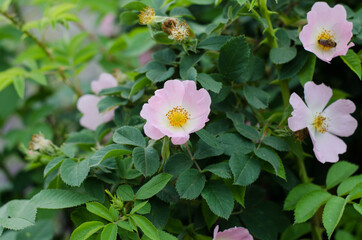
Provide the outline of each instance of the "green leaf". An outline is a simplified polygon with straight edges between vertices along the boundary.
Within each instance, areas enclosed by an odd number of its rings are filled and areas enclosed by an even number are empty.
[[[74,157],[76,153],[76,147],[74,145],[70,144],[63,144],[61,147],[61,152],[62,150],[63,154],[70,158],[74,158]]]
[[[176,8],[172,8],[170,12],[170,16],[179,17],[188,17],[192,19],[195,19],[191,12],[187,8],[181,7],[174,7]]]
[[[221,134],[218,138],[218,139],[223,150],[224,150],[224,154],[231,156],[235,151],[240,152],[246,154],[252,152],[254,147],[254,144],[248,140],[246,140],[239,135],[240,134],[227,133],[225,134]]]
[[[104,224],[102,222],[96,221],[92,221],[90,222],[86,222],[82,224],[77,228],[74,230],[70,238],[70,240],[85,240],[87,239],[99,230],[104,227]]]
[[[144,77],[145,78],[142,78],[135,83],[132,88],[129,94],[129,98],[141,90],[145,87],[149,85],[150,85],[151,82],[150,82],[148,78]]]
[[[185,154],[181,153],[176,153],[178,154],[173,155],[169,158],[168,158],[164,167],[164,171],[174,176],[175,177],[179,176],[182,173],[190,168],[193,164],[193,163],[189,156]]]
[[[104,202],[105,198],[105,194],[104,190],[105,188],[103,182],[94,177],[88,177],[84,182],[84,188],[87,193],[91,196],[96,198],[100,203]]]
[[[224,44],[221,49],[220,52],[218,64],[219,72],[223,74],[227,79],[234,80],[240,77],[240,76],[245,70],[248,63],[249,56],[250,54],[250,50],[246,40],[245,36],[236,37],[231,39]]]
[[[71,133],[66,141],[66,143],[69,143],[81,145],[92,145],[96,143],[95,137],[94,136],[92,132],[88,130],[81,130],[83,131]]]
[[[326,185],[327,189],[333,188],[333,187],[337,185],[350,176],[357,171],[358,167],[357,165],[344,161],[340,161],[331,166],[327,174],[326,181]]]
[[[258,88],[246,85],[244,88],[244,94],[246,99],[249,104],[257,109],[264,109],[268,107],[269,102],[269,98],[270,98],[269,94],[262,90]]]
[[[303,87],[306,82],[314,80],[313,79],[313,77],[315,68],[316,60],[316,56],[313,54],[309,53],[305,64],[301,70],[298,75],[299,79],[299,81]]]
[[[164,48],[166,49],[163,49],[154,53],[153,55],[153,59],[163,64],[171,65],[175,62],[177,57],[173,50],[169,48]]]
[[[10,218],[20,218],[28,221],[32,223],[35,223],[35,221],[37,210],[35,205],[29,200],[13,200],[7,203],[7,212]]]
[[[241,153],[236,152],[231,155],[229,162],[229,164],[230,168],[234,176],[234,184],[237,184],[242,186],[246,186],[256,181],[260,173],[260,168],[259,161],[255,158],[254,157],[245,155]]]
[[[114,157],[118,157],[123,155],[127,155],[132,153],[131,149],[120,144],[111,144],[102,148],[93,154],[94,155],[90,158],[89,165],[90,167],[94,167],[99,165],[103,160]]]
[[[147,203],[149,207],[151,205],[147,202],[149,201],[145,201],[143,202],[139,202],[135,203],[135,205],[132,209],[130,213],[131,215],[137,212],[143,208],[143,206],[144,208]],[[141,212],[140,214],[142,214]],[[149,214],[149,211],[148,212]]]
[[[304,183],[296,186],[289,192],[285,200],[284,205],[284,210],[291,210],[295,209],[296,205],[303,196],[307,195],[307,194],[316,190],[321,190],[321,187],[317,185],[310,183]]]
[[[358,213],[362,215],[362,205],[360,204],[353,203],[353,206]]]
[[[294,224],[288,227],[282,234],[280,240],[296,240],[301,239],[302,236],[310,232],[311,232],[311,224],[309,223],[303,223],[299,224]]]
[[[37,70],[33,70],[33,71],[28,73],[28,77],[32,79],[36,82],[44,86],[48,85],[47,84],[47,80],[45,76],[41,71]]]
[[[1,227],[8,229],[15,230],[20,230],[33,225],[34,223],[31,222],[27,220],[20,218],[0,218],[0,227]]]
[[[60,168],[60,173],[61,177],[65,183],[71,186],[80,186],[87,176],[90,169],[88,165],[88,159],[85,159],[79,162],[77,162],[71,159],[67,158],[63,162]]]
[[[266,136],[262,141],[262,143],[271,147],[275,149],[275,150],[282,151],[289,151],[289,149],[288,145],[285,141],[278,137],[272,136]]]
[[[37,208],[50,209],[58,209],[74,207],[90,201],[95,200],[95,199],[87,195],[69,190],[55,189],[47,189],[39,192],[39,193],[32,197],[31,202],[35,204]]]
[[[182,79],[186,80],[188,79],[187,77],[189,70],[193,68],[200,60],[203,54],[202,52],[198,54],[195,54],[185,55],[181,58],[180,65],[180,75]]]
[[[204,129],[202,129],[196,132],[196,134],[206,143],[210,146],[217,149],[220,149],[221,147],[216,137]]]
[[[117,225],[113,223],[108,223],[104,228],[101,234],[101,240],[116,240],[117,238]]]
[[[362,173],[361,175],[353,176],[346,179],[338,186],[337,191],[338,196],[342,196],[347,194],[350,193],[357,184],[362,183]]]
[[[24,97],[25,85],[25,81],[24,76],[16,76],[14,79],[13,83],[16,91],[19,97],[22,98]]]
[[[217,181],[218,182],[215,181],[207,183],[201,195],[206,201],[211,211],[217,215],[223,218],[228,219],[234,207],[234,199],[232,194],[230,190],[221,182]]]
[[[54,229],[52,219],[39,219],[35,224],[35,225],[28,227],[25,229],[17,233],[16,239],[20,240],[49,240],[54,238]],[[6,240],[4,239],[0,238],[3,240]]]
[[[349,201],[353,201],[353,200],[362,198],[362,183],[360,183],[355,186],[347,197],[348,202]]]
[[[234,185],[230,185],[228,186],[232,193],[235,200],[236,201],[243,207],[245,208],[244,200],[245,200],[246,187],[244,186]]]
[[[210,36],[200,42],[197,47],[203,49],[218,51],[221,49],[221,48],[227,41],[231,39],[231,36]]]
[[[164,173],[162,173],[155,176],[151,179],[138,190],[136,194],[136,199],[137,199],[141,200],[150,198],[156,194],[164,188],[168,182],[172,177],[171,175]]]
[[[134,198],[134,193],[132,188],[130,187],[132,186],[126,185],[124,184],[119,186],[116,192],[118,197],[119,197],[124,201],[132,201]]]
[[[216,93],[219,93],[222,87],[222,83],[215,81],[210,75],[203,73],[199,73],[201,74],[198,74],[196,79],[201,85],[201,86],[207,90],[209,90]]]
[[[119,97],[107,96],[106,96],[99,101],[97,105],[99,112],[105,112],[117,107],[121,105],[125,105],[126,104],[128,100],[123,99]]]
[[[227,179],[232,178],[232,176],[230,168],[228,164],[229,163],[223,162],[219,162],[221,163],[212,164],[208,166],[203,170],[211,172],[216,175],[222,178],[226,178]]]
[[[295,223],[301,223],[306,221],[314,215],[320,207],[328,201],[332,196],[331,194],[322,190],[315,190],[305,195],[300,199],[296,205],[295,212],[294,211],[295,219]]]
[[[190,200],[198,197],[204,188],[206,179],[204,175],[197,170],[195,169],[189,169],[181,174],[178,179],[176,183],[176,189],[180,196],[182,198]]]
[[[273,151],[269,149],[264,147],[260,147],[259,149],[255,149],[254,151],[255,155],[261,159],[266,161],[272,165],[274,169],[275,172],[277,173],[280,167],[280,159],[278,155]]]
[[[135,215],[131,216],[131,218],[135,223],[143,232],[145,235],[154,240],[159,240],[159,235],[157,230],[151,222],[146,218],[142,216],[138,215]]]
[[[133,232],[133,229],[130,227],[128,222],[124,221],[119,221],[118,220],[117,225],[121,228],[128,231]]]
[[[260,139],[259,134],[256,129],[241,122],[236,123],[236,125],[234,121],[234,125],[237,131],[243,136],[251,140],[255,140],[256,141]]]
[[[65,159],[67,159],[63,156],[59,156],[61,157],[57,157],[51,160],[46,166],[44,170],[44,174],[43,174],[45,178],[50,172],[51,172],[60,166],[64,160]]]
[[[152,176],[157,170],[159,166],[160,162],[160,157],[157,151],[152,147],[143,148],[139,147],[135,147],[133,151],[132,158],[133,156],[133,162],[137,170],[141,172],[144,176]]]
[[[323,213],[322,219],[323,221],[323,225],[325,228],[327,232],[329,240],[331,238],[332,234],[340,220],[343,214],[346,203],[345,199],[337,196],[332,196],[327,202],[324,208]]]
[[[270,54],[270,60],[275,64],[282,64],[286,63],[290,61],[296,57],[297,51],[295,47],[281,47],[279,48],[275,48],[271,49]]]
[[[216,221],[217,221],[219,217],[212,212],[207,204],[205,200],[201,202],[201,208],[204,219],[209,230],[210,228],[211,230],[212,225],[214,225]]]
[[[224,150],[221,148],[217,149],[212,147],[204,142],[204,141],[200,139],[197,144],[197,146],[196,150],[194,154],[194,158],[197,159],[203,159],[214,156],[218,156],[222,154],[223,154]]]
[[[171,67],[168,69],[163,65],[159,63],[155,62],[152,62],[147,65],[147,66],[152,64],[152,66],[151,70],[147,71],[146,76],[149,80],[150,79],[153,83],[162,82],[170,78],[174,73],[175,69],[172,67]]]
[[[361,68],[361,60],[355,52],[351,49],[349,49],[346,55],[341,57],[344,62],[358,77],[361,81],[362,66]]]
[[[297,75],[301,70],[304,66],[307,60],[308,54],[304,49],[302,51],[298,53],[296,57],[291,61],[286,64],[282,65],[280,72],[279,80],[283,80],[290,79]]]
[[[113,137],[114,142],[121,144],[136,146],[142,147],[146,147],[146,143],[144,138],[142,134],[137,128],[129,126],[124,126],[122,127],[117,129],[114,134]]]
[[[113,221],[112,216],[107,208],[101,204],[97,202],[88,202],[90,203],[86,203],[86,207],[88,211],[111,222]]]

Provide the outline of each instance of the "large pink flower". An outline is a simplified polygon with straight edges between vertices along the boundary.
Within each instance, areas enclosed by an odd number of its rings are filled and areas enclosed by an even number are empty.
[[[85,127],[91,130],[94,130],[102,123],[108,122],[112,120],[114,116],[114,109],[101,113],[98,110],[97,103],[103,98],[98,96],[90,94],[86,94],[78,99],[77,106],[78,110],[84,114],[80,121],[81,126]],[[117,86],[117,82],[115,78],[111,75],[106,73],[102,73],[97,81],[92,81],[91,86],[93,93],[97,94],[103,89],[109,88]]]
[[[236,227],[225,230],[222,232],[218,232],[219,228],[218,224],[214,229],[214,233],[213,240],[253,240],[253,237],[252,237],[247,229],[242,227]]]
[[[210,112],[211,98],[208,92],[204,89],[197,90],[195,81],[186,80],[184,81],[176,80],[169,80],[164,83],[164,88],[155,91],[155,95],[149,99],[148,103],[144,104],[140,113],[141,117],[147,121],[144,127],[145,134],[152,139],[160,139],[166,135],[171,138],[172,144],[179,145],[186,143],[189,138],[189,134],[197,131],[203,128],[208,120],[208,116]]]
[[[349,100],[341,99],[331,104],[326,109],[326,106],[332,95],[332,89],[323,84],[317,85],[312,81],[305,83],[304,90],[305,99],[307,106],[303,101],[296,93],[291,94],[289,101],[293,108],[292,116],[288,120],[289,128],[293,131],[298,131],[307,127],[314,146],[314,152],[317,159],[322,163],[329,162],[338,162],[338,155],[346,152],[347,145],[339,138],[336,136],[347,137],[353,134],[357,127],[357,122],[350,114],[354,112],[356,108],[353,102]]]
[[[354,43],[349,43],[353,34],[352,35],[353,24],[345,19],[347,15],[345,8],[341,5],[337,5],[333,8],[330,8],[326,2],[316,2],[313,6],[311,10],[307,15],[308,24],[304,26],[299,36],[305,50],[312,52],[320,59],[329,63],[335,56],[346,55],[349,48],[354,46]]]

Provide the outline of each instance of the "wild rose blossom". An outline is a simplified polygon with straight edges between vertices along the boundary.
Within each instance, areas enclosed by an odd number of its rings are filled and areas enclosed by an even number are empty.
[[[101,35],[108,37],[112,37],[112,36],[116,35],[119,30],[119,28],[115,23],[116,17],[113,13],[109,13],[105,15],[101,21],[99,27],[99,31]]]
[[[310,12],[307,13],[307,18],[308,24],[304,26],[299,36],[305,50],[312,52],[320,59],[329,63],[335,56],[346,55],[349,48],[354,46],[354,43],[349,43],[353,34],[352,35],[353,24],[346,20],[347,15],[344,7],[338,4],[334,8],[330,8],[326,2],[316,2],[313,6]]]
[[[83,113],[83,117],[80,120],[80,125],[91,130],[96,130],[97,126],[103,123],[108,122],[112,120],[114,116],[114,109],[101,113],[98,110],[97,103],[103,98],[98,96],[90,94],[87,94],[81,97],[80,97],[77,103],[77,107],[79,111]],[[111,88],[117,86],[117,82],[115,78],[111,75],[106,73],[102,73],[97,81],[92,81],[91,86],[92,91],[97,94],[102,90],[107,88]]]
[[[307,128],[311,137],[314,147],[313,149],[316,157],[321,163],[330,162],[338,162],[338,155],[346,152],[347,146],[338,136],[347,137],[353,134],[357,127],[357,122],[350,114],[354,112],[356,108],[354,103],[350,100],[340,99],[326,107],[332,95],[332,89],[323,84],[317,85],[312,81],[305,83],[304,92],[306,104],[303,101],[296,93],[291,94],[289,101],[293,108],[292,116],[288,120],[289,127],[293,132]]]
[[[155,95],[150,98],[147,103],[144,104],[140,113],[141,117],[147,121],[144,127],[145,134],[152,139],[156,140],[166,136],[171,137],[172,144],[179,145],[186,143],[189,138],[189,134],[197,131],[203,128],[208,120],[208,116],[210,112],[211,98],[208,92],[204,89],[197,90],[195,82],[190,80],[181,81],[179,80],[169,80],[164,83],[164,88],[155,91]]]
[[[213,240],[253,240],[253,237],[252,237],[247,229],[242,227],[236,227],[225,230],[221,232],[218,232],[219,228],[218,224],[214,229],[214,233]]]

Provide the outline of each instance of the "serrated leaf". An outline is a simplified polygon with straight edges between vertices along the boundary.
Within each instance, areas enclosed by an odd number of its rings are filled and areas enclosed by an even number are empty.
[[[60,168],[60,174],[63,181],[67,184],[71,186],[80,186],[87,176],[90,169],[88,165],[88,159],[85,159],[80,162],[77,162],[71,159],[67,158],[63,162]]]
[[[316,190],[320,190],[321,188],[320,186],[310,183],[304,183],[296,186],[289,192],[285,200],[284,205],[284,210],[294,210],[296,205],[303,196],[306,195],[311,192]]]
[[[196,132],[196,134],[206,143],[210,146],[217,149],[220,149],[221,147],[216,137],[210,133],[205,130],[206,129],[202,129]]]
[[[296,57],[297,51],[295,47],[281,47],[279,48],[275,48],[271,49],[270,54],[270,60],[275,64],[282,64],[286,63],[290,61]]]
[[[303,223],[299,224],[294,224],[288,227],[282,234],[280,240],[297,240],[301,238],[304,235],[310,232],[311,232],[311,224],[309,223]]]
[[[201,74],[198,74],[196,79],[201,85],[201,86],[207,90],[209,90],[216,93],[219,93],[222,87],[222,83],[220,82],[215,81],[210,75],[203,73],[199,73]]]
[[[185,154],[181,153],[176,153],[178,154],[173,155],[168,158],[164,167],[164,171],[174,176],[175,177],[179,176],[182,173],[190,168],[193,164],[193,163],[189,156]]]
[[[111,144],[102,148],[93,154],[94,155],[90,158],[89,165],[90,167],[94,167],[99,165],[103,160],[114,157],[119,157],[123,155],[133,154],[131,149],[120,144]]]
[[[223,218],[228,219],[234,207],[234,200],[233,196],[231,192],[223,183],[219,182],[209,182],[205,187],[201,194],[202,196],[206,201],[211,211],[217,215]]]
[[[99,230],[104,227],[104,224],[102,222],[96,221],[92,221],[90,222],[86,222],[82,224],[77,228],[74,230],[70,238],[70,240],[85,240],[87,239]]]
[[[168,182],[172,177],[171,175],[164,173],[162,173],[155,176],[151,179],[138,190],[136,194],[136,199],[140,199],[141,200],[150,198],[156,194],[164,188]]]
[[[210,36],[200,42],[197,47],[203,49],[219,51],[224,44],[229,40],[231,39],[231,36]]]
[[[227,79],[234,80],[238,78],[244,72],[247,65],[248,65],[248,61],[250,53],[250,50],[246,40],[245,36],[236,37],[231,39],[224,44],[221,48],[218,63],[219,72],[223,74]]]
[[[59,167],[62,163],[66,157],[62,156],[58,157],[57,157],[51,160],[46,166],[44,170],[44,174],[43,174],[45,178],[50,172],[51,172],[55,169]]]
[[[351,49],[349,49],[346,55],[341,57],[344,62],[358,77],[361,81],[362,66],[361,68],[361,60],[355,52]]]
[[[330,239],[334,230],[339,222],[343,214],[346,203],[345,199],[337,196],[332,196],[327,202],[324,208],[322,218],[323,225],[327,232],[329,240]]]
[[[108,223],[104,228],[101,234],[101,240],[116,240],[117,238],[117,225],[114,223]]]
[[[226,178],[227,179],[232,178],[232,174],[229,166],[228,163],[224,162],[219,162],[221,163],[212,164],[206,167],[204,170],[207,171],[211,172],[216,175],[222,178]]]
[[[275,149],[275,150],[282,151],[289,151],[289,149],[288,145],[285,141],[278,137],[272,136],[268,136],[263,139],[262,143],[271,147]]]
[[[130,187],[132,186],[126,185],[125,184],[120,186],[119,186],[116,192],[118,197],[119,197],[124,201],[132,201],[134,198],[134,193],[132,188]]]
[[[36,206],[29,200],[13,200],[7,203],[7,212],[10,218],[20,218],[28,221],[32,223],[35,223],[35,219],[37,211]]]
[[[249,104],[257,109],[264,109],[268,107],[270,97],[268,93],[258,88],[246,85],[244,88],[244,94],[246,99]]]
[[[328,201],[332,196],[331,194],[322,190],[315,190],[305,195],[300,199],[296,205],[295,212],[294,211],[295,219],[295,223],[301,223],[306,221],[314,215],[320,207]]]
[[[229,161],[229,165],[234,177],[234,184],[237,184],[242,186],[246,186],[254,182],[258,177],[260,173],[260,167],[259,163],[257,159],[251,156],[248,156],[241,153],[236,152],[231,155],[231,157]]]
[[[361,175],[353,176],[346,179],[338,186],[337,191],[338,196],[342,196],[347,194],[351,192],[352,190],[357,184],[362,183],[362,173]]]
[[[123,99],[119,97],[109,96],[105,96],[107,97],[103,97],[97,104],[97,107],[100,113],[108,111],[117,107],[123,105],[127,104],[128,100]]]
[[[255,149],[254,152],[256,156],[263,160],[268,162],[269,163],[273,166],[275,172],[277,173],[280,167],[280,159],[278,155],[273,151],[269,149],[262,147],[258,148],[260,149]]]
[[[133,86],[129,94],[129,98],[141,90],[145,87],[151,84],[150,80],[147,78],[145,77],[141,79],[136,82]]]
[[[152,176],[157,170],[159,166],[160,162],[160,157],[157,151],[152,147],[143,148],[139,147],[135,147],[133,151],[132,158],[133,158],[133,162],[137,170],[141,172],[144,176]]]
[[[234,125],[236,129],[240,134],[246,138],[247,138],[251,140],[255,140],[256,141],[260,139],[259,134],[256,129],[241,122],[236,123],[236,125],[234,121]]]
[[[358,167],[357,165],[344,161],[340,161],[332,165],[328,171],[326,179],[326,185],[327,189],[333,188],[333,187],[337,185],[350,176],[357,171]]]
[[[114,142],[121,144],[136,146],[142,147],[146,147],[146,143],[144,138],[142,134],[137,128],[129,126],[123,126],[125,127],[118,128],[115,132],[113,136],[113,137]]]
[[[202,191],[205,185],[206,179],[204,175],[195,169],[189,169],[181,174],[178,179],[176,183],[176,189],[179,194],[181,198],[188,199],[194,199],[198,197]]]
[[[138,215],[134,215],[130,217],[136,224],[144,233],[144,234],[150,238],[155,240],[159,240],[159,235],[157,230],[151,222],[146,218],[142,216]]]
[[[182,78],[183,79],[189,79],[185,76],[187,76],[188,71],[194,67],[200,60],[203,54],[202,52],[198,54],[195,54],[185,55],[181,58],[180,65],[180,75]]]
[[[149,201],[145,201],[143,202],[139,202],[135,203],[135,205],[132,209],[130,213],[131,215],[137,212],[143,208],[143,206],[144,208],[147,203],[149,207],[151,205],[147,202]],[[138,212],[141,214],[144,214],[142,213]]]
[[[101,204],[97,202],[88,202],[90,203],[86,203],[86,207],[88,211],[111,222],[113,221],[112,216],[107,208]]]
[[[348,202],[349,201],[353,201],[353,200],[362,198],[362,183],[360,183],[355,186],[347,197]]]
[[[33,225],[33,223],[27,220],[20,218],[0,218],[0,226],[7,229],[16,230],[20,230]]]
[[[94,198],[84,194],[69,190],[55,189],[47,189],[39,192],[39,193],[32,197],[30,201],[35,204],[37,208],[50,209],[60,209],[74,207],[90,201],[95,200]]]

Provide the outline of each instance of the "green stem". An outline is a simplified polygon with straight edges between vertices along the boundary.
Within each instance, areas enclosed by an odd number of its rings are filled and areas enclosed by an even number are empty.
[[[279,80],[278,82],[281,89],[283,102],[285,108],[289,106],[290,90],[289,92],[288,80]]]
[[[271,14],[267,7],[267,0],[259,0],[259,7],[261,15],[266,21],[268,27],[266,33],[267,37],[267,41],[270,47],[273,48],[277,48],[278,46],[277,40],[271,21],[270,16]]]
[[[194,158],[186,142],[184,145],[191,159],[194,163],[196,167],[199,171],[199,172],[203,172],[202,171],[200,167]]]
[[[299,158],[297,158],[297,161],[299,169],[299,174],[301,179],[303,183],[308,183],[309,181],[309,177],[308,177],[304,162],[304,160]]]
[[[163,144],[161,152],[162,158],[162,162],[160,167],[158,171],[159,174],[162,170],[170,154],[169,146],[170,140],[166,135],[163,140]]]

